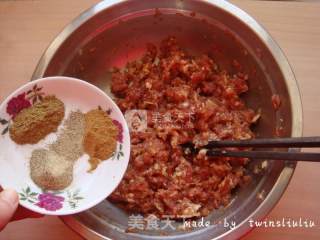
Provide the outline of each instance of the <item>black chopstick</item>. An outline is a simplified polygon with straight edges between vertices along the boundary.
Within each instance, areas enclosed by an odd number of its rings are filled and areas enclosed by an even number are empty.
[[[206,150],[206,155],[212,157],[239,157],[257,159],[284,160],[299,161],[303,161],[320,162],[320,153],[292,152],[270,151],[256,151],[226,150],[219,148],[238,147],[263,148],[309,148],[320,147],[320,137],[297,137],[295,138],[273,138],[265,139],[267,138],[244,140],[229,140],[211,141],[206,145],[197,147],[191,142],[187,142],[180,145],[187,150],[185,154],[191,154],[197,153],[202,150]]]
[[[239,157],[255,159],[259,159],[280,160],[300,161],[319,162],[320,162],[320,153],[314,153],[292,152],[287,152],[265,151],[232,151],[222,150],[212,149],[208,149],[206,153],[207,156],[214,157]]]
[[[207,145],[200,147],[202,148],[206,148],[211,149],[209,148],[231,147],[252,147],[269,148],[273,147],[278,148],[296,147],[303,148],[301,147],[307,148],[320,147],[320,137],[296,137],[294,138],[271,138],[267,139],[261,138],[246,140],[228,140],[214,141],[210,141]]]

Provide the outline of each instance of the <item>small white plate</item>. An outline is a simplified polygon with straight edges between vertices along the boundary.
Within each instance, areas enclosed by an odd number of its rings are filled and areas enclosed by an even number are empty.
[[[130,138],[127,124],[120,110],[114,102],[101,90],[93,85],[81,80],[67,77],[49,77],[30,82],[20,88],[10,95],[0,106],[0,187],[15,189],[19,194],[21,205],[31,210],[42,214],[51,215],[65,215],[74,214],[88,209],[98,204],[111,194],[119,184],[127,168],[130,152]],[[84,113],[99,106],[108,112],[122,133],[118,135],[117,149],[113,157],[101,163],[96,170],[90,173],[87,172],[90,166],[88,162],[89,157],[85,154],[77,161],[74,167],[74,178],[72,184],[64,190],[57,192],[44,192],[34,183],[30,177],[29,160],[33,150],[40,147],[44,147],[56,139],[57,133],[52,133],[35,145],[18,145],[11,140],[8,130],[8,126],[12,121],[12,117],[24,107],[27,107],[39,100],[39,96],[54,95],[64,102],[66,110],[65,118],[67,118],[69,113],[78,109]]]

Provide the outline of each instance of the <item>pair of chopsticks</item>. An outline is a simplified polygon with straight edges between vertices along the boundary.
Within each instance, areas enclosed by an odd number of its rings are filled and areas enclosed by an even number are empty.
[[[320,147],[320,137],[298,137],[294,138],[280,138],[240,140],[232,140],[210,141],[207,145],[197,148],[193,143],[189,142],[185,143],[181,145],[188,153],[196,153],[203,149],[206,151],[206,155],[212,157],[237,157],[255,159],[284,160],[297,161],[303,161],[320,162],[320,153],[296,152],[291,152],[271,151],[273,150],[265,151],[258,151],[254,150],[250,151],[241,151],[225,150],[222,148],[235,147],[265,148],[311,148]]]

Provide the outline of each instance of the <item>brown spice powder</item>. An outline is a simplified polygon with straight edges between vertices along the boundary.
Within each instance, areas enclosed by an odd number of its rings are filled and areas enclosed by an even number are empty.
[[[84,150],[90,157],[89,163],[91,164],[91,169],[88,171],[92,171],[97,168],[98,164],[102,161],[111,157],[115,150],[117,142],[118,128],[116,127],[107,113],[99,109],[94,109],[85,114],[85,131],[83,144]]]
[[[57,129],[64,117],[65,111],[64,103],[60,100],[54,96],[47,96],[42,101],[35,104],[32,107],[24,109],[16,116],[9,130],[11,139],[18,144],[35,144],[46,137],[50,133],[57,131]]]

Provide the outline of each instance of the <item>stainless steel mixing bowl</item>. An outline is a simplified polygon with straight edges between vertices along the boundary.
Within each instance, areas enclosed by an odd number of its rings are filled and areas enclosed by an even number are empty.
[[[235,60],[243,65],[243,70],[249,74],[250,91],[244,97],[248,105],[255,109],[262,108],[262,117],[255,130],[259,137],[273,137],[277,128],[285,136],[302,136],[302,111],[299,92],[295,78],[286,58],[267,32],[252,18],[242,10],[227,2],[220,0],[201,1],[197,0],[135,0],[119,1],[109,0],[100,3],[83,13],[63,30],[51,44],[42,57],[33,75],[33,79],[55,75],[73,76],[93,83],[109,93],[110,78],[109,69],[114,66],[123,66],[127,61],[141,56],[147,42],[157,43],[169,35],[175,35],[183,47],[193,54],[209,53],[221,66],[231,72],[234,71],[231,63]],[[235,191],[232,202],[226,207],[213,212],[205,219],[211,221],[210,227],[194,229],[190,231],[177,230],[173,231],[142,231],[134,233],[127,233],[128,215],[111,203],[107,201],[83,213],[63,218],[66,224],[88,239],[228,239],[237,239],[251,229],[248,221],[262,219],[278,201],[285,190],[295,169],[295,163],[269,160],[267,166],[260,171],[256,171],[262,163],[258,161],[251,161],[249,168],[252,172],[253,180],[251,184]],[[277,112],[272,109],[271,98],[272,94],[279,94],[282,101],[281,109]],[[233,229],[224,227],[223,220],[236,222],[237,226]]]

